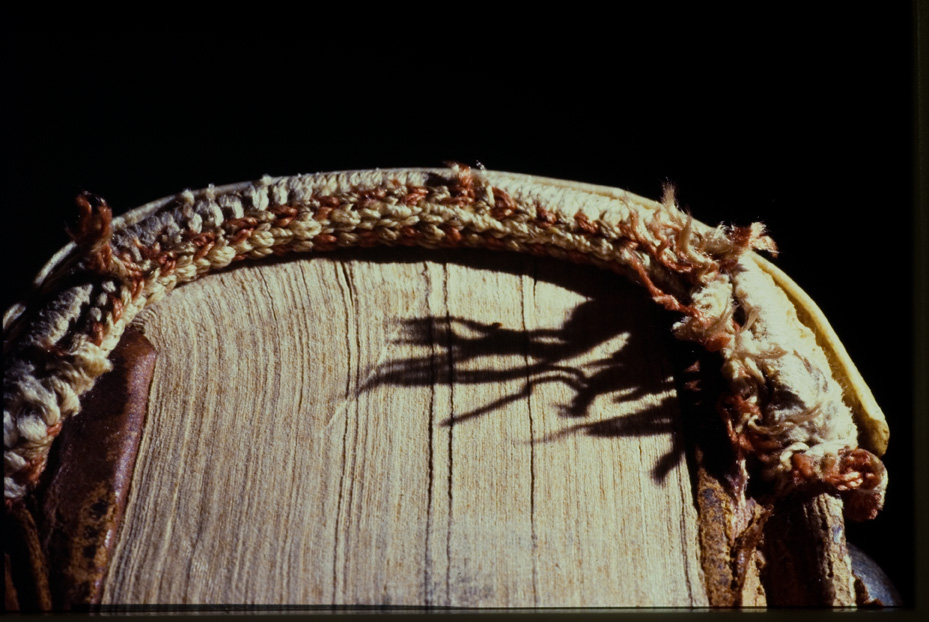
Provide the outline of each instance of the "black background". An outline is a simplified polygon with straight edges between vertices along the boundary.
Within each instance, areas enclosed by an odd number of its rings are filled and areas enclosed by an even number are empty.
[[[67,242],[63,227],[74,215],[73,197],[84,188],[101,195],[119,212],[177,191],[277,175],[378,167],[437,166],[448,159],[503,170],[610,185],[657,199],[666,180],[678,186],[680,202],[704,223],[764,221],[782,251],[776,262],[821,305],[888,416],[893,436],[886,462],[892,476],[885,509],[874,522],[849,526],[849,539],[882,564],[910,604],[914,597],[912,333],[914,88],[912,7],[906,2],[859,9],[836,8],[705,10],[664,9],[649,15],[542,15],[545,25],[468,12],[463,5],[455,18],[423,14],[358,27],[348,20],[293,21],[293,33],[243,21],[208,32],[132,32],[76,29],[66,33],[10,32],[4,43],[5,168],[3,216],[4,308],[26,295],[29,282],[52,253]]]

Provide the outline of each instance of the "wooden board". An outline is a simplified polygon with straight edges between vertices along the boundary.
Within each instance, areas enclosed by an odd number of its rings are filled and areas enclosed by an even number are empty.
[[[103,587],[104,604],[346,604],[507,607],[640,606],[706,606],[698,548],[698,526],[670,363],[667,319],[639,288],[610,273],[566,263],[500,253],[434,253],[424,250],[377,249],[246,266],[187,285],[142,313],[136,323],[160,352],[125,519]]]

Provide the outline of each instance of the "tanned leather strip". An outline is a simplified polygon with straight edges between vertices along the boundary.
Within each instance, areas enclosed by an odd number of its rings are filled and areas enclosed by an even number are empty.
[[[766,561],[763,576],[769,605],[779,607],[856,607],[856,597],[850,559],[845,537],[845,528],[840,501],[827,493],[815,494],[797,494],[784,500],[778,512],[773,514],[765,529],[763,550]]]
[[[148,340],[139,332],[128,330],[113,354],[114,371],[102,379],[82,401],[83,411],[62,434],[58,455],[58,467],[44,492],[39,509],[43,547],[47,554],[55,609],[64,610],[99,604],[102,594],[102,584],[122,520],[147,409],[148,397],[157,353]]]
[[[52,600],[48,580],[48,566],[45,555],[39,542],[38,533],[33,514],[25,504],[19,504],[4,516],[5,590],[4,606],[6,611],[34,612],[51,610]]]

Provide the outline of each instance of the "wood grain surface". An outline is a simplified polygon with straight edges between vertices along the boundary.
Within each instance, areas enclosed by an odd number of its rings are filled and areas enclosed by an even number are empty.
[[[706,606],[698,543],[698,526],[669,354],[668,319],[639,288],[598,269],[508,254],[385,249],[317,256],[308,260],[263,263],[213,275],[181,288],[144,312],[135,323],[160,352],[124,523],[104,585],[104,604],[350,604],[436,606]]]

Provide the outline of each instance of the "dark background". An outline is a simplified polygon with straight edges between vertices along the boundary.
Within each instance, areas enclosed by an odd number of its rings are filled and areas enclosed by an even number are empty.
[[[886,413],[893,433],[886,463],[892,475],[885,509],[875,521],[849,527],[849,539],[878,561],[910,604],[914,596],[912,333],[914,88],[913,7],[904,2],[837,11],[831,5],[800,9],[666,10],[649,15],[549,15],[550,24],[502,23],[498,17],[462,14],[454,19],[421,15],[357,30],[319,20],[289,33],[244,22],[210,32],[123,32],[76,30],[69,33],[8,32],[3,45],[5,178],[3,309],[27,294],[29,282],[52,253],[68,241],[63,229],[75,212],[73,197],[84,188],[101,195],[119,212],[179,191],[276,175],[377,167],[438,166],[447,159],[504,170],[611,185],[657,199],[666,180],[678,186],[680,202],[704,223],[764,221],[782,251],[776,262],[822,306]]]

